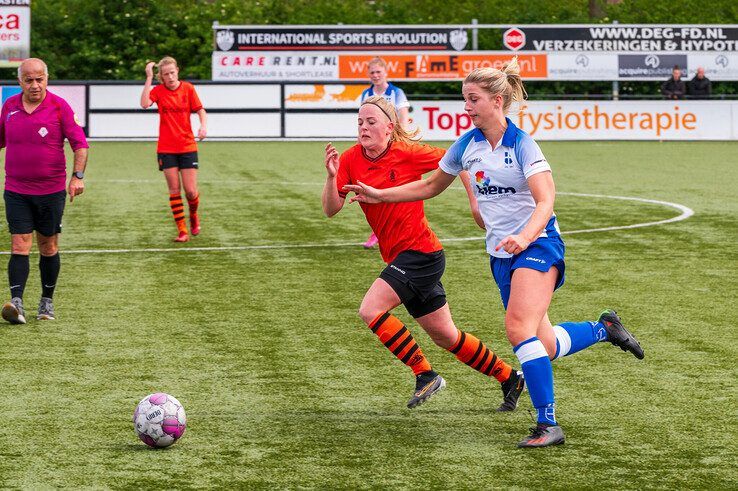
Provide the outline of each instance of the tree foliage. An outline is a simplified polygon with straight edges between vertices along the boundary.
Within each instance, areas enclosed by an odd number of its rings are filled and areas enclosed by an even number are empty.
[[[469,24],[473,18],[484,24],[585,23],[669,23],[673,24],[738,23],[738,3],[734,0],[713,0],[708,9],[702,0],[623,0],[619,2],[600,0],[545,0],[480,2],[476,0],[423,0],[227,0],[33,0],[32,5],[32,55],[42,58],[48,63],[51,77],[55,79],[90,80],[142,80],[145,63],[171,54],[180,62],[182,77],[193,79],[209,79],[211,75],[212,23],[227,24],[284,25],[292,24]],[[610,82],[532,82],[527,84],[532,95],[563,93],[595,94],[611,92]],[[405,85],[410,93],[458,93],[458,84],[416,83]],[[479,38],[479,49],[501,49],[501,37],[499,31],[481,30]],[[622,82],[621,93],[654,93],[658,91],[658,83]],[[736,93],[735,83],[716,84],[717,92]],[[14,73],[7,69],[0,72],[6,78],[14,78]],[[598,18],[589,17],[592,11],[605,15]]]

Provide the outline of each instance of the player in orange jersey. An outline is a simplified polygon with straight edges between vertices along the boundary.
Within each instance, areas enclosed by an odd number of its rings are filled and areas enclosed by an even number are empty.
[[[393,105],[397,112],[400,125],[404,128],[408,128],[410,121],[409,112],[410,104],[403,90],[389,82],[387,78],[387,64],[381,57],[376,57],[368,62],[368,73],[371,85],[361,93],[361,100],[362,104],[367,98],[374,96],[380,96],[384,98]],[[362,247],[369,249],[375,247],[378,242],[376,234],[372,233],[367,239]]]
[[[197,170],[199,165],[197,147],[190,121],[190,114],[194,112],[198,114],[200,125],[196,138],[201,141],[207,134],[207,115],[192,84],[178,79],[179,68],[175,59],[171,57],[164,57],[157,65],[160,84],[152,88],[154,62],[148,62],[145,69],[146,79],[141,98],[141,107],[146,109],[156,102],[160,118],[157,157],[159,168],[164,174],[169,191],[169,202],[178,230],[178,235],[173,241],[178,242],[185,242],[189,240],[180,188],[184,188],[189,207],[191,232],[194,237],[200,233],[200,221],[198,213],[199,195],[197,184]]]
[[[389,311],[402,304],[437,344],[455,354],[458,359],[483,374],[495,377],[502,385],[504,400],[498,411],[513,411],[524,386],[523,374],[513,369],[470,333],[458,330],[452,319],[441,280],[445,267],[445,256],[440,242],[428,225],[422,201],[403,203],[360,204],[368,222],[378,237],[380,252],[387,266],[366,293],[359,309],[360,317],[396,357],[413,370],[416,377],[415,391],[407,405],[412,408],[424,402],[435,393],[445,387],[445,380],[434,371],[408,329]],[[343,208],[347,194],[342,187],[360,181],[382,189],[420,180],[423,174],[437,168],[445,150],[418,143],[400,124],[394,106],[379,95],[365,99],[360,108],[358,116],[358,143],[340,155],[330,142],[326,147],[325,160],[327,178],[322,195],[323,211],[331,218]]]

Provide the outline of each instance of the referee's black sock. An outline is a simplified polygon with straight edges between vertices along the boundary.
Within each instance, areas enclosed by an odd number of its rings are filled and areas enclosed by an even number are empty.
[[[53,298],[54,291],[60,270],[60,257],[58,252],[52,256],[40,256],[39,264],[40,274],[42,285],[42,297]]]
[[[18,297],[22,298],[25,287],[29,274],[29,255],[11,254],[8,266],[8,275],[10,288],[11,298]]]

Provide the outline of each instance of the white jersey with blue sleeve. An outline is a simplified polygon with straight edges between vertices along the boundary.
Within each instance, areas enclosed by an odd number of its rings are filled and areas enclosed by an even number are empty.
[[[388,86],[383,94],[375,94],[372,84],[361,93],[361,102],[363,102],[369,97],[376,95],[380,95],[393,105],[398,111],[403,108],[409,108],[410,104],[403,90],[396,86],[388,82]]]
[[[527,182],[531,176],[551,169],[537,143],[525,132],[516,127],[510,119],[506,118],[508,126],[501,140],[494,150],[480,129],[475,128],[461,136],[449,149],[439,163],[440,170],[452,175],[457,175],[463,170],[468,170],[481,215],[485,223],[487,252],[492,256],[504,258],[513,256],[503,250],[495,251],[495,247],[507,236],[520,233],[530,220],[536,205]],[[555,214],[553,213],[540,237],[558,237],[560,233]]]

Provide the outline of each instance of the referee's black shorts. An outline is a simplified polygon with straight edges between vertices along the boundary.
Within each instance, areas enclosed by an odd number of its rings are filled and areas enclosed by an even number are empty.
[[[36,195],[22,194],[11,191],[5,190],[4,197],[6,216],[11,234],[26,234],[31,233],[35,230],[43,236],[52,236],[62,232],[62,218],[65,205],[66,191],[43,195]]]
[[[400,298],[406,309],[414,318],[422,317],[439,309],[446,304],[446,293],[440,280],[445,270],[445,256],[443,250],[429,253],[408,250],[401,253],[381,272],[380,277],[390,285]]]

